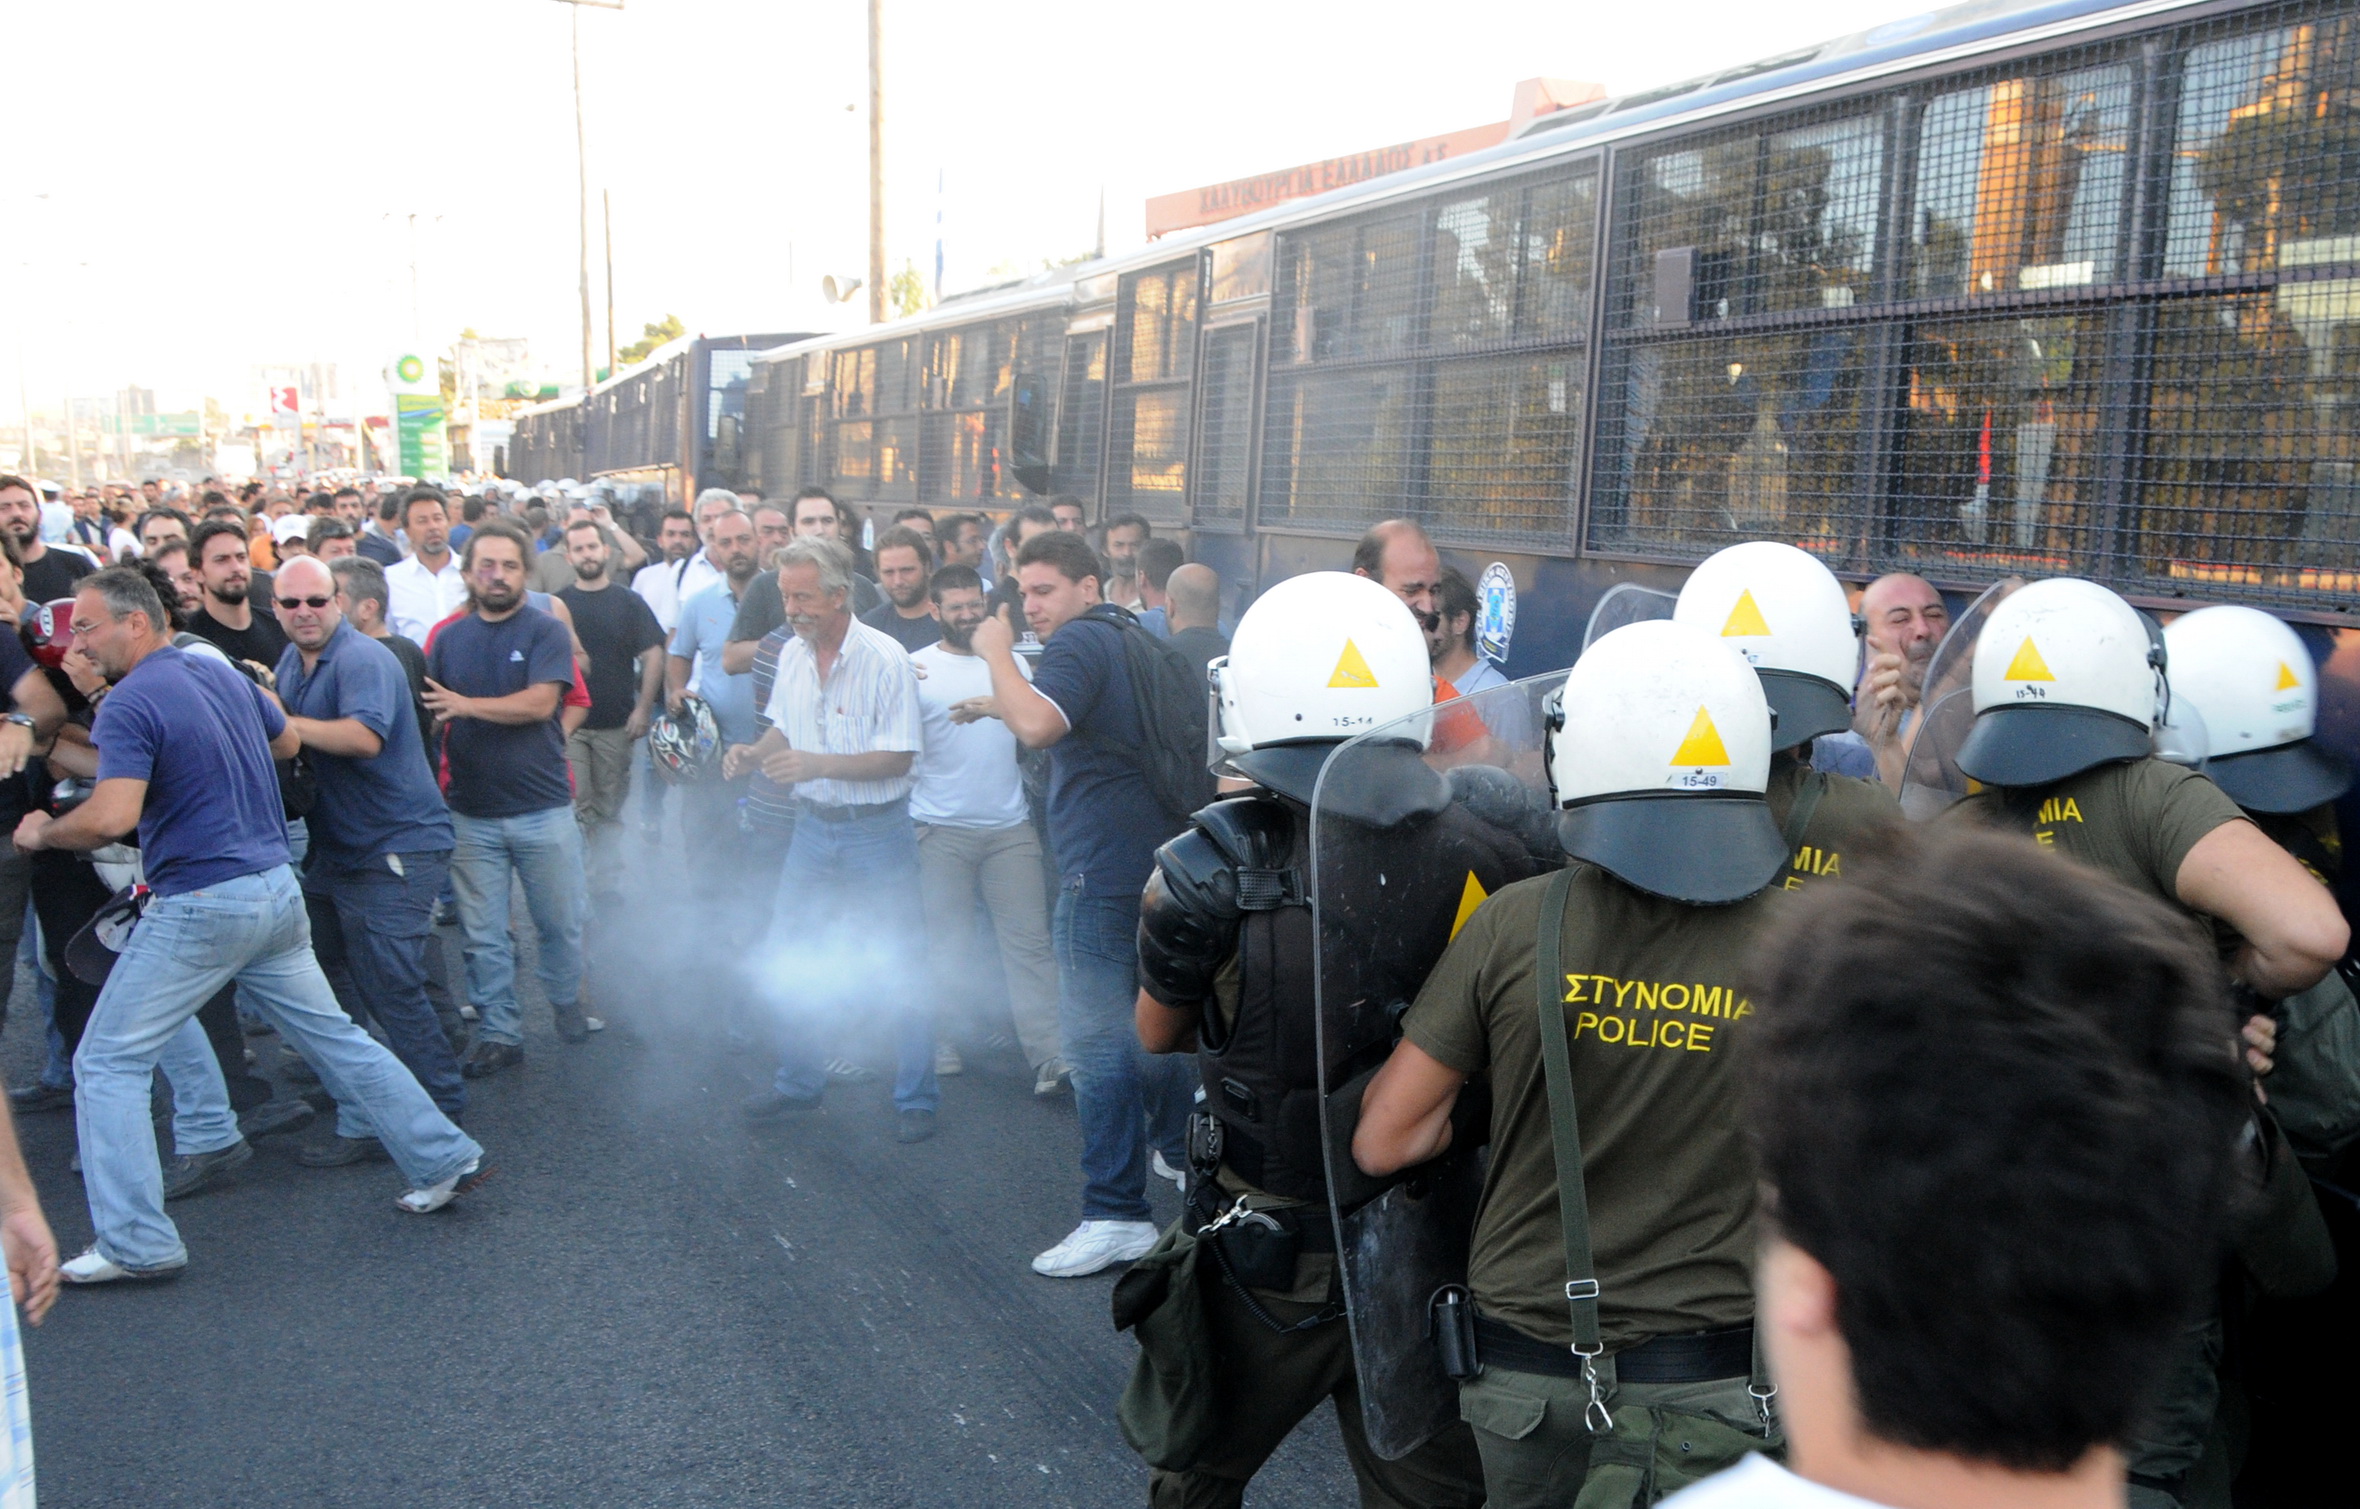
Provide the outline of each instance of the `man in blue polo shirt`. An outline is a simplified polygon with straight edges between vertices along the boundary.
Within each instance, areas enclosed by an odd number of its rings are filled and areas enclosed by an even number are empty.
[[[471,537],[462,558],[469,610],[440,629],[428,654],[426,705],[441,722],[455,841],[451,868],[465,947],[469,991],[480,1013],[476,1044],[462,1072],[479,1078],[522,1062],[522,1010],[515,991],[515,953],[508,926],[512,884],[521,880],[538,939],[537,972],[563,1040],[580,1043],[601,1024],[584,1014],[581,1002],[583,920],[587,902],[583,857],[560,723],[561,703],[576,674],[571,635],[562,623],[524,601],[531,546],[523,531],[505,520],[486,519]]]
[[[327,971],[347,973],[352,988],[345,1003],[358,1021],[374,1017],[394,1051],[445,1114],[457,1119],[467,1101],[458,1062],[427,995],[427,953],[435,904],[447,872],[454,830],[428,764],[403,665],[390,650],[343,622],[332,572],[318,559],[298,556],[283,565],[274,582],[276,613],[291,643],[275,670],[279,696],[312,766],[317,788],[303,881],[316,954]],[[357,1107],[340,1106],[337,1133],[298,1152],[298,1161],[323,1168],[385,1157],[385,1151]]]
[[[230,1115],[225,1087],[193,1016],[205,1000],[232,981],[343,1103],[360,1107],[413,1187],[397,1203],[415,1213],[437,1209],[481,1179],[483,1149],[439,1111],[409,1071],[343,1013],[313,955],[301,896],[291,869],[281,797],[272,759],[293,756],[300,739],[265,692],[231,667],[172,648],[162,605],[144,575],[111,567],[80,582],[73,616],[74,642],[110,682],[92,731],[100,759],[93,795],[61,818],[31,812],[15,830],[17,848],[89,851],[136,829],[152,900],[111,971],[75,1057],[78,1130],[96,1242],[60,1272],[72,1284],[171,1277],[187,1265],[186,1250],[166,1213],[150,1107],[151,1075],[167,1042],[184,1037],[197,1119],[226,1129],[226,1138],[195,1158],[210,1172],[231,1169],[252,1157]]]
[[[1142,1052],[1134,1025],[1140,899],[1158,847],[1178,833],[1128,754],[1146,742],[1123,650],[1123,610],[1103,606],[1099,590],[1106,568],[1079,534],[1054,529],[1027,540],[1016,555],[1015,578],[1026,623],[1045,645],[1029,683],[1015,661],[1011,626],[995,616],[977,627],[971,645],[990,667],[994,710],[1025,746],[1052,750],[1047,822],[1061,875],[1052,933],[1060,977],[1059,1016],[1063,1053],[1073,1069],[1084,1178],[1081,1224],[1062,1241],[1033,1260],[1036,1273],[1077,1278],[1143,1256],[1159,1237],[1144,1190],[1151,1157],[1159,1154],[1173,1178],[1185,1163],[1185,1126],[1194,1067],[1183,1055],[1155,1059]]]
[[[731,675],[723,659],[734,621],[758,571],[759,546],[752,521],[742,512],[726,511],[712,519],[706,551],[723,576],[683,604],[667,657],[667,707],[677,715],[690,691],[706,702],[719,729],[721,748],[754,743],[760,736],[753,699],[751,670]],[[742,887],[744,845],[737,816],[737,799],[746,792],[748,777],[742,773],[725,778],[718,771],[701,783],[684,788],[684,827],[698,892],[710,900]]]

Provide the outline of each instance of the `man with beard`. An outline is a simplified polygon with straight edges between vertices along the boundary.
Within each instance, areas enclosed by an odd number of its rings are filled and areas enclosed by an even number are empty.
[[[987,562],[989,524],[979,516],[968,512],[946,516],[938,524],[938,537],[941,542],[941,559],[944,566],[959,565],[975,570],[982,578]]]
[[[729,749],[724,772],[733,777],[759,766],[774,780],[793,787],[802,806],[785,860],[768,942],[773,979],[788,983],[780,1003],[797,1016],[772,1085],[743,1102],[744,1116],[756,1123],[818,1107],[829,1078],[814,1029],[828,1011],[884,1009],[896,1041],[897,1140],[908,1144],[932,1137],[939,1098],[932,1021],[918,1001],[915,939],[877,920],[908,916],[920,902],[919,855],[909,808],[912,764],[923,739],[919,684],[909,657],[895,640],[851,618],[851,552],[838,540],[806,537],[785,547],[775,579],[796,637],[783,647],[768,714],[774,726],[756,744]]]
[[[443,496],[431,487],[418,487],[406,494],[401,503],[402,521],[413,551],[409,558],[385,567],[390,598],[387,618],[393,629],[423,647],[432,628],[467,600],[469,590],[462,566],[454,559],[449,542],[449,516]]]
[[[648,605],[667,634],[677,627],[683,599],[681,589],[693,558],[699,553],[700,539],[694,519],[685,509],[668,510],[659,521],[657,540],[661,558],[641,568],[632,578],[632,588]]]
[[[30,482],[15,475],[0,475],[0,524],[17,542],[23,578],[22,589],[26,601],[35,605],[73,596],[76,582],[97,568],[89,557],[73,550],[52,550],[41,536],[42,513],[38,493]]]
[[[195,617],[200,613],[203,597],[203,586],[186,541],[180,537],[167,536],[144,558],[166,573],[176,589],[177,605],[184,617]]]
[[[1427,641],[1431,658],[1439,660],[1448,645],[1441,599],[1444,567],[1438,552],[1421,526],[1405,519],[1389,519],[1372,526],[1357,545],[1353,560],[1353,574],[1371,578],[1395,593],[1409,607]],[[1485,752],[1489,729],[1466,709],[1437,712],[1428,751],[1449,763],[1462,763]],[[1460,695],[1460,689],[1438,671],[1433,676],[1436,708]]]
[[[629,789],[633,745],[647,731],[663,681],[665,635],[644,601],[632,592],[614,586],[609,575],[610,555],[603,530],[595,519],[582,516],[567,526],[564,548],[577,580],[558,594],[570,611],[588,662],[586,674],[591,705],[583,724],[568,737],[566,751],[574,779],[576,815],[585,836],[592,896],[618,892],[621,869],[621,814]]]
[[[1104,556],[1110,567],[1110,578],[1105,600],[1135,612],[1141,607],[1137,567],[1138,551],[1151,535],[1151,526],[1145,518],[1135,513],[1126,513],[1110,520],[1106,526]]]
[[[503,520],[486,520],[469,539],[462,560],[469,610],[441,629],[428,653],[427,705],[440,722],[455,840],[451,869],[465,948],[469,993],[480,1013],[477,1042],[463,1072],[479,1078],[522,1062],[521,1009],[515,991],[515,953],[508,929],[511,886],[521,878],[538,937],[537,971],[563,1040],[580,1043],[596,1027],[580,1008],[585,877],[558,712],[575,676],[572,638],[562,623],[524,602],[530,545],[521,530]]]
[[[200,599],[190,617],[189,630],[220,648],[235,661],[251,662],[267,670],[276,666],[289,642],[274,615],[254,612],[249,591],[258,585],[268,591],[268,582],[257,583],[249,558],[247,537],[241,526],[229,520],[210,520],[198,526],[189,547],[201,588]]]
[[[931,552],[924,538],[912,529],[897,526],[881,537],[875,550],[880,587],[888,601],[860,618],[862,623],[895,639],[905,650],[916,651],[937,642],[939,625],[930,596]]]
[[[1035,1094],[1052,1094],[1067,1071],[1060,1056],[1057,971],[1049,946],[1041,846],[1029,817],[1014,735],[997,719],[988,665],[973,651],[972,635],[987,613],[980,577],[966,566],[946,566],[934,574],[928,591],[939,618],[940,642],[913,650],[911,657],[923,675],[919,689],[925,732],[910,806],[917,833],[929,952],[937,983],[938,1072],[958,1072],[959,1061],[953,1037],[953,1014],[972,1015],[977,902],[988,911],[1000,951],[1017,1036],[1036,1074]],[[885,547],[880,547],[880,571],[890,571]]]
[[[1854,728],[1875,755],[1878,772],[1891,786],[1899,787],[1902,765],[1915,724],[1925,677],[1932,655],[1950,627],[1950,614],[1939,592],[1918,575],[1893,572],[1874,580],[1863,591],[1858,609],[1865,624],[1867,663],[1857,694]]]

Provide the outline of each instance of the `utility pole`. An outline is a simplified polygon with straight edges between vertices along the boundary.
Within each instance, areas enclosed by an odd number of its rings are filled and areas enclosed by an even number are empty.
[[[606,330],[607,369],[611,378],[615,370],[615,350],[614,296],[611,200],[611,190],[602,189],[602,205],[604,213],[605,254]]]
[[[579,13],[584,4],[617,11],[624,9],[624,0],[558,0],[571,6],[572,61],[577,145],[579,280],[581,331],[582,384],[586,393],[593,384],[595,373],[592,344],[592,306],[588,251],[588,210],[585,127],[579,40]]]
[[[868,0],[869,166],[869,306],[871,323],[882,323],[886,316],[886,274],[884,194],[883,183],[883,98],[881,56],[882,26],[882,0]]]

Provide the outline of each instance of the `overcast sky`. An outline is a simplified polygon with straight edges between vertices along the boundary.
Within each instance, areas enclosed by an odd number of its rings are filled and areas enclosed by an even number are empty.
[[[439,350],[462,329],[527,338],[552,374],[579,370],[575,165],[568,35],[572,7],[552,0],[89,0],[7,6],[0,24],[14,106],[0,167],[0,223],[9,227],[0,391],[13,397],[20,366],[39,406],[136,381],[181,408],[206,391],[238,411],[256,406],[254,364],[332,361],[373,372],[412,341],[409,218],[415,213],[421,340]],[[1410,8],[1345,0],[1153,7],[1092,0],[886,0],[889,255],[930,273],[939,202],[950,290],[1091,249],[1103,189],[1110,248],[1138,245],[1146,196],[1505,118],[1515,81],[1536,75],[1599,80],[1619,94],[1725,67],[1923,10],[1911,0],[1691,0],[1675,5],[1517,0]],[[841,323],[816,297],[823,273],[865,273],[865,6],[858,0],[629,0],[629,9],[580,14],[596,259],[598,190],[612,192],[617,324],[625,342],[665,312],[712,334]],[[603,361],[604,281],[593,264]]]

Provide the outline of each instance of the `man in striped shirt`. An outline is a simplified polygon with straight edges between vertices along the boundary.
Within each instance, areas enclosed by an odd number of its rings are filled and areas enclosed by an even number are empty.
[[[743,1104],[748,1119],[762,1121],[818,1106],[827,1081],[823,1044],[832,1011],[836,1021],[881,1010],[894,1026],[898,1060],[894,1091],[899,1141],[916,1142],[933,1135],[939,1091],[935,1075],[931,1013],[920,1008],[919,928],[899,925],[921,915],[918,852],[908,802],[923,723],[916,676],[907,655],[892,638],[855,621],[850,611],[853,563],[849,548],[834,540],[803,536],[779,552],[777,577],[792,639],[782,647],[767,714],[772,725],[755,744],[731,746],[723,767],[728,778],[757,769],[793,791],[799,810],[780,878],[768,945],[759,963],[787,1017],[782,1062],[771,1086]]]

